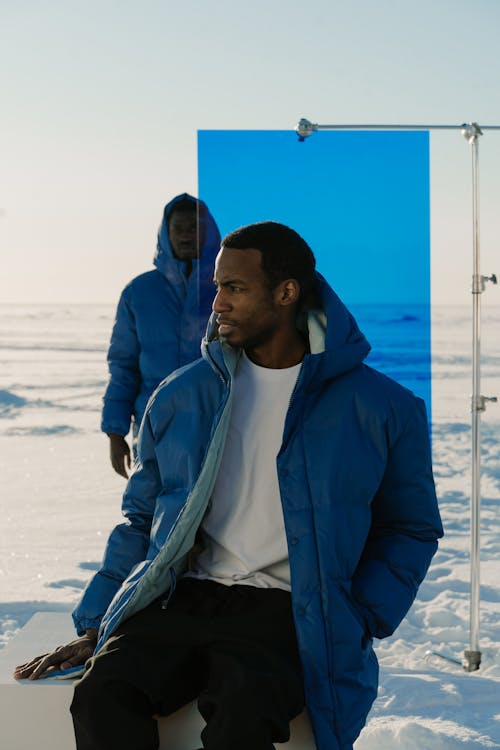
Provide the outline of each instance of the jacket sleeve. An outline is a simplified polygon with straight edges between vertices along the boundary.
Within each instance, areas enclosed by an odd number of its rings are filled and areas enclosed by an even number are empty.
[[[84,634],[86,628],[98,628],[102,618],[114,596],[134,566],[146,559],[150,538],[151,526],[157,498],[161,490],[161,480],[155,450],[155,444],[148,415],[143,421],[139,437],[138,451],[140,459],[128,482],[123,498],[122,507],[125,522],[117,525],[110,535],[106,547],[103,561],[100,569],[89,582],[79,603],[73,613],[73,618],[78,635]]]
[[[129,430],[131,418],[134,408],[134,402],[140,388],[141,376],[139,363],[140,345],[138,338],[132,301],[132,287],[128,285],[120,297],[108,352],[109,382],[104,395],[101,428],[104,433],[115,433],[126,436]]]
[[[389,449],[386,471],[372,506],[372,526],[362,557],[352,581],[352,595],[362,609],[370,636],[380,638],[391,635],[408,611],[437,549],[437,540],[443,534],[432,474],[430,448],[425,407],[421,399],[415,399],[415,408],[398,438]]]

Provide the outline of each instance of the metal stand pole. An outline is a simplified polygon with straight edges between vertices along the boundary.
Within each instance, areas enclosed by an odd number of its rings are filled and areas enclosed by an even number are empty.
[[[486,126],[479,127],[477,123],[458,125],[437,124],[429,125],[334,124],[322,125],[302,118],[295,127],[299,140],[303,141],[317,131],[322,130],[460,130],[472,147],[473,215],[473,268],[472,291],[473,298],[472,397],[471,401],[472,421],[472,482],[471,505],[471,553],[470,636],[469,649],[464,651],[464,657],[462,661],[444,653],[433,650],[426,652],[463,667],[468,672],[477,671],[481,662],[481,653],[479,649],[480,566],[480,452],[481,448],[480,421],[481,412],[485,410],[487,401],[497,402],[497,397],[485,397],[480,394],[480,295],[484,290],[486,281],[497,283],[497,275],[484,276],[480,275],[479,252],[478,172],[478,140],[485,130],[500,130],[500,125]]]
[[[480,573],[480,508],[481,504],[480,485],[481,421],[481,412],[485,410],[487,400],[497,401],[495,397],[489,398],[481,395],[480,382],[481,303],[481,295],[484,290],[486,279],[496,283],[496,276],[486,277],[480,275],[480,260],[478,198],[478,141],[482,131],[475,122],[462,129],[462,133],[472,147],[472,176],[473,192],[472,199],[473,245],[472,310],[473,341],[472,346],[472,395],[471,399],[472,427],[471,433],[472,443],[471,529],[470,552],[471,569],[470,574],[470,634],[469,649],[464,651],[463,668],[470,672],[478,670],[481,662],[481,653],[479,649]]]

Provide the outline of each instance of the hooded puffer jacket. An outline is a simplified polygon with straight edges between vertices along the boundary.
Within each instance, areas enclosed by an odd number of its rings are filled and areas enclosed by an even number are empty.
[[[108,353],[109,381],[104,397],[101,427],[103,432],[125,435],[129,432],[131,417],[139,427],[148,400],[154,390],[165,377],[178,368],[198,358],[200,353],[200,344],[210,315],[214,292],[212,280],[215,257],[220,247],[220,234],[213,218],[203,202],[185,193],[177,196],[166,205],[158,235],[157,250],[154,259],[156,269],[137,276],[125,287],[119,301]],[[177,202],[188,199],[197,207],[200,234],[204,238],[199,259],[193,261],[191,273],[187,277],[185,262],[174,257],[169,237],[168,220]]]
[[[349,750],[363,726],[377,690],[378,668],[371,641],[391,634],[409,609],[437,547],[442,531],[432,475],[426,415],[422,401],[393,381],[362,363],[370,348],[351,315],[325,281],[318,277],[323,310],[308,313],[310,353],[305,356],[287,414],[277,465],[290,561],[293,610],[304,675],[307,705],[319,750]],[[240,351],[210,338],[217,333],[213,317],[202,348],[203,358],[169,376],[150,399],[139,437],[139,462],[128,484],[122,505],[126,521],[111,532],[101,570],[93,577],[74,614],[77,631],[100,626],[98,650],[120,623],[175,586],[175,580],[186,568],[188,555],[207,506],[222,455],[232,397],[231,382]]]

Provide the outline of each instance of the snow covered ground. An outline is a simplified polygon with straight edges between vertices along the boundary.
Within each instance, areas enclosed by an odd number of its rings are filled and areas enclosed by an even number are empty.
[[[106,381],[105,353],[113,315],[112,306],[0,306],[0,515],[3,524],[0,539],[0,647],[38,610],[70,611],[100,559],[108,531],[120,517],[120,499],[125,481],[112,472],[107,457],[107,439],[98,432],[100,400]],[[425,655],[429,649],[438,649],[460,659],[469,642],[469,615],[470,377],[470,317],[467,308],[436,308],[433,314],[433,445],[435,473],[446,535],[411,612],[393,637],[376,644],[381,668],[380,694],[355,750],[452,750],[464,748],[500,748],[500,455],[497,448],[500,435],[500,404],[489,406],[482,420],[482,510],[480,647],[482,652],[482,668],[473,675],[442,659]],[[488,307],[483,314],[483,395],[500,395],[500,308]]]

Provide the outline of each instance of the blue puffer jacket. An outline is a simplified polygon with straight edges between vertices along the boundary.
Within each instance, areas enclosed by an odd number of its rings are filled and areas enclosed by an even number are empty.
[[[214,292],[212,280],[215,257],[220,247],[220,233],[204,202],[182,193],[166,205],[158,235],[158,243],[154,261],[156,268],[133,279],[125,288],[119,301],[108,354],[110,379],[104,397],[101,427],[103,432],[124,435],[128,433],[132,416],[138,427],[141,421],[148,399],[161,381],[174,370],[198,358],[200,353],[200,344],[210,315]],[[194,260],[190,276],[186,277],[185,262],[174,257],[168,234],[168,220],[176,203],[187,198],[197,206],[200,229],[204,234],[200,260]]]
[[[323,311],[309,313],[307,321],[311,353],[305,356],[289,408],[277,464],[290,560],[293,608],[303,668],[308,708],[319,750],[348,750],[361,729],[377,692],[378,668],[371,638],[390,636],[406,613],[427,570],[442,531],[432,475],[425,408],[409,391],[361,362],[370,349],[354,320],[327,283],[319,279]],[[231,381],[240,351],[211,340],[213,318],[202,348],[203,358],[167,377],[150,400],[139,436],[139,463],[128,484],[122,505],[126,521],[110,535],[102,568],[91,581],[74,615],[77,630],[100,626],[98,649],[121,622],[173,587],[184,570],[212,490],[224,444],[232,396]]]

